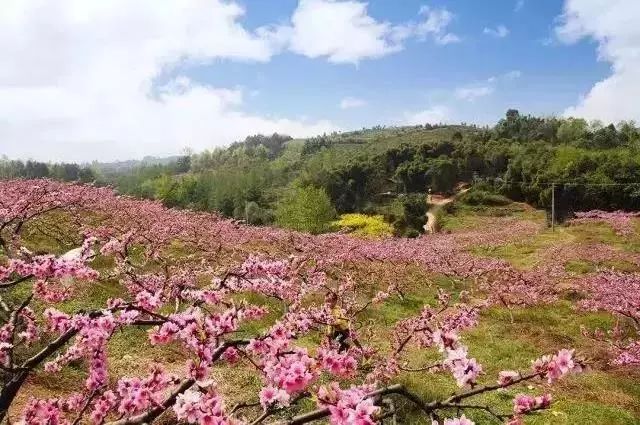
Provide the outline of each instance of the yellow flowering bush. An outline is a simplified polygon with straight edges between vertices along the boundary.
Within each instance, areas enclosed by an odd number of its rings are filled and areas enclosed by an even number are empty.
[[[342,230],[347,229],[351,231],[355,235],[366,237],[380,238],[385,237],[389,237],[393,235],[393,227],[385,221],[382,215],[369,215],[353,213],[351,214],[345,214],[340,216],[339,220],[335,221],[332,223],[334,227]]]

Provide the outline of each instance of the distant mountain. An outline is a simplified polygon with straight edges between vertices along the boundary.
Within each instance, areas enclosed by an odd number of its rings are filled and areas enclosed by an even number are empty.
[[[162,165],[167,165],[175,162],[182,156],[177,155],[166,157],[145,156],[142,160],[130,160],[111,162],[101,162],[95,161],[91,163],[91,167],[103,174],[121,173],[129,171],[139,166]]]

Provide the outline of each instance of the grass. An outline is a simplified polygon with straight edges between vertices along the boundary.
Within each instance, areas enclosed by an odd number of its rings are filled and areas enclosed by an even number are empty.
[[[562,348],[573,347],[583,356],[591,360],[591,368],[582,374],[569,377],[556,386],[549,388],[543,383],[536,383],[533,390],[524,386],[501,393],[493,393],[479,397],[475,401],[488,402],[500,407],[502,411],[510,411],[512,398],[519,392],[536,393],[551,391],[557,402],[551,410],[527,419],[526,424],[545,424],[549,423],[576,424],[596,423],[609,424],[631,424],[640,422],[640,382],[637,377],[627,375],[623,370],[608,369],[606,365],[606,347],[581,336],[581,326],[591,329],[611,327],[613,319],[609,314],[577,312],[567,300],[550,305],[513,309],[513,324],[509,312],[503,308],[491,308],[482,314],[479,325],[463,334],[463,342],[469,346],[469,353],[485,366],[484,382],[492,383],[500,370],[514,369],[526,370],[532,360],[546,353],[551,353]],[[395,299],[371,312],[370,317],[376,319],[376,327],[380,328],[416,314],[422,309],[425,303],[432,304],[437,288],[441,287],[458,292],[463,288],[460,283],[444,277],[432,278],[420,285],[415,285],[413,291],[402,300]],[[401,375],[400,381],[413,391],[427,398],[443,398],[457,389],[449,376],[439,374],[419,373]],[[439,360],[439,354],[433,350],[415,350],[410,352],[407,358],[412,366],[428,364]],[[412,406],[399,401],[402,408],[401,423],[429,424]],[[479,424],[495,423],[483,413],[471,413],[467,415]],[[389,341],[379,341],[381,349],[389,349]]]
[[[532,208],[524,204],[515,202],[501,206],[489,206],[483,205],[473,206],[458,202],[442,207],[442,214],[439,219],[443,231],[457,231],[481,228],[488,222],[495,218],[504,217],[514,218],[519,220],[538,221],[544,220],[544,212]]]
[[[470,250],[477,255],[503,259],[508,261],[516,267],[523,269],[531,269],[542,260],[541,253],[554,245],[571,243],[574,239],[573,236],[564,228],[558,228],[554,231],[547,229],[529,238],[504,245],[494,246],[476,246]]]
[[[612,325],[612,318],[602,314],[577,314],[566,301],[555,305],[514,310],[514,324],[509,323],[509,315],[503,308],[492,309],[483,314],[479,325],[463,335],[463,340],[469,347],[469,353],[485,366],[484,382],[493,382],[499,371],[507,369],[525,370],[531,360],[543,354],[567,347],[575,347],[580,354],[592,359],[603,355],[602,348],[580,336],[580,326],[592,327]],[[535,383],[533,389],[523,386],[500,393],[493,393],[473,399],[481,403],[488,402],[504,411],[510,411],[512,397],[519,392],[536,393],[551,391],[556,402],[551,410],[526,419],[525,424],[546,424],[550,423],[575,424],[632,424],[640,422],[640,381],[637,376],[627,375],[624,370],[598,370],[602,365],[596,361],[591,369],[579,375],[570,376],[553,387],[548,387],[543,383]],[[411,374],[403,377],[402,382],[419,394],[435,397],[443,397],[455,390],[450,377],[428,374]],[[419,413],[409,410],[402,423],[428,423]],[[478,424],[496,423],[483,413],[466,414]]]

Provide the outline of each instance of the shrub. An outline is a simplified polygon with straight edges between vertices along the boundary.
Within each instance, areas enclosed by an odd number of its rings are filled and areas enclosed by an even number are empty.
[[[502,206],[510,204],[512,200],[510,200],[504,196],[497,194],[484,190],[472,190],[463,194],[459,197],[459,201],[465,204],[475,206]]]
[[[279,226],[315,234],[326,232],[330,229],[331,221],[335,218],[336,212],[327,193],[322,189],[311,186],[299,187],[290,191],[278,202],[275,214],[276,218],[276,222]]]
[[[396,218],[396,219],[393,223],[396,236],[416,237],[423,233],[426,222],[426,216],[427,206],[423,194],[409,194],[401,197],[402,211],[402,216]]]
[[[333,226],[342,229],[350,229],[355,235],[367,237],[387,237],[393,235],[393,227],[385,221],[383,215],[373,215],[355,214],[345,214],[340,216],[340,219],[334,222]]]

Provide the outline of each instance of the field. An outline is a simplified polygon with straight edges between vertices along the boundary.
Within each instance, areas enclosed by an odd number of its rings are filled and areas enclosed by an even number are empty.
[[[302,258],[295,271],[305,278],[292,277],[290,269],[278,277],[277,288],[256,290],[245,287],[224,294],[236,309],[244,308],[241,299],[269,310],[226,334],[224,338],[251,338],[268,331],[297,302],[307,308],[322,303],[322,294],[331,286],[338,294],[338,300],[356,333],[375,354],[358,358],[359,369],[336,378],[323,374],[315,378],[313,386],[333,381],[360,385],[368,374],[393,358],[402,363],[392,380],[423,400],[443,400],[460,390],[447,371],[408,371],[438,362],[442,355],[437,348],[410,344],[400,352],[397,347],[398,325],[419,316],[426,305],[437,311],[443,293],[450,294],[452,306],[459,301],[478,309],[477,324],[459,328],[460,341],[483,368],[477,384],[494,384],[501,370],[527,370],[532,360],[570,347],[586,366],[581,373],[572,373],[550,386],[543,380],[531,380],[473,397],[473,405],[491,406],[497,412],[513,412],[513,398],[520,393],[552,393],[552,406],[521,418],[527,424],[640,424],[640,370],[636,364],[616,364],[610,337],[594,337],[594,329],[611,330],[621,319],[610,312],[581,308],[581,302],[590,296],[583,283],[599,273],[618,272],[631,276],[640,269],[640,239],[637,219],[630,220],[633,231],[620,234],[607,222],[595,220],[568,224],[551,231],[546,225],[544,212],[516,203],[498,207],[473,207],[456,204],[442,219],[441,233],[414,239],[375,239],[341,235],[312,236],[275,229],[247,227],[209,215],[167,210],[152,202],[110,198],[110,194],[89,191],[80,194],[85,198],[97,196],[107,199],[92,209],[41,208],[20,230],[21,243],[32,253],[62,254],[82,243],[80,229],[95,228],[95,237],[128,245],[121,260],[104,250],[88,264],[100,273],[98,280],[74,284],[73,295],[56,300],[38,299],[31,304],[38,323],[45,306],[67,313],[104,308],[108,299],[137,297],[141,292],[130,287],[153,274],[190,282],[189,288],[202,288],[212,276],[229,276],[229,270],[237,270],[252,254],[269,261]],[[103,346],[109,374],[93,392],[87,405],[100,398],[99,393],[122,377],[146,376],[152,363],[161,363],[169,374],[185,375],[185,361],[194,357],[194,352],[177,341],[152,345],[145,327],[116,326]],[[240,347],[222,363],[215,363],[205,372],[216,384],[216,395],[224,399],[228,412],[235,405],[238,419],[249,421],[260,419],[263,409],[256,403],[265,379],[247,353]],[[52,373],[39,367],[33,369],[10,407],[9,417],[16,422],[31,398],[48,399],[66,397],[84,388],[91,357],[77,356]],[[391,410],[384,422],[431,424],[432,419],[405,397],[390,395]],[[317,396],[300,398],[290,409],[266,409],[265,424],[316,409]],[[457,416],[462,412],[477,424],[501,423],[487,410],[443,408],[437,419]],[[295,343],[313,353],[327,344],[323,326],[300,333]],[[143,303],[156,319],[181,311],[178,304],[147,301]],[[25,298],[32,289],[27,285],[15,285],[3,297],[8,304]],[[319,273],[321,260],[327,260],[321,271],[328,277],[318,286],[304,286]],[[170,410],[159,415],[157,423],[173,423],[175,418]],[[122,235],[134,227],[138,235],[125,244]],[[33,353],[45,343],[40,341],[25,349],[24,357]],[[366,302],[380,291],[386,293],[384,302]],[[118,412],[107,415],[108,420],[118,420]],[[162,255],[147,255],[157,249]]]

